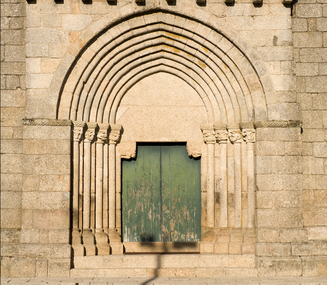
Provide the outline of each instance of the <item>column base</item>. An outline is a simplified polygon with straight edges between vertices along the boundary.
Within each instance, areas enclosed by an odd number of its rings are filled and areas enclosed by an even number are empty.
[[[81,244],[74,244],[72,245],[73,251],[73,255],[76,256],[84,256],[85,254],[84,246]]]
[[[120,242],[112,242],[111,244],[110,242],[111,250],[111,254],[116,255],[120,255],[124,253],[124,247],[122,243]]]

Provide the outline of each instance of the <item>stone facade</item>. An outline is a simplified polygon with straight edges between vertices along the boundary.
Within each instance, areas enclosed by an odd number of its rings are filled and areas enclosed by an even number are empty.
[[[327,4],[322,0],[277,1],[181,0],[129,0],[105,1],[1,0],[1,277],[180,276],[312,276],[327,275]],[[201,240],[192,248],[175,243],[124,243],[121,237],[121,159],[135,158],[138,142],[185,142],[189,157],[201,158]],[[153,255],[148,252],[171,253],[175,254]],[[135,255],[122,254],[131,252],[148,253]]]

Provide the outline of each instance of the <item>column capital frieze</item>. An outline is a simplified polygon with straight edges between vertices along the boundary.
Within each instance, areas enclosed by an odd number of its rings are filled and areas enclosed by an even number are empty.
[[[83,138],[85,125],[86,125],[84,121],[73,121],[73,140],[76,142],[80,142]]]
[[[215,131],[215,135],[216,139],[219,144],[226,144],[228,139],[228,132],[225,124],[217,123],[215,123],[214,126]]]
[[[251,129],[242,129],[242,134],[245,142],[248,143],[255,143],[255,129],[253,128]]]
[[[97,126],[97,123],[93,122],[89,122],[85,123],[87,124],[87,129],[85,133],[85,142],[91,143],[94,140]]]
[[[111,124],[110,127],[109,140],[109,144],[117,144],[119,141],[121,136],[122,126],[123,125],[117,124]]]
[[[100,123],[98,124],[99,128],[97,135],[97,143],[103,144],[107,142],[108,142],[108,136],[109,124],[105,123]]]
[[[236,143],[241,143],[242,141],[242,134],[241,130],[237,128],[238,129],[234,128],[236,129],[228,129],[228,135],[231,142],[231,143],[235,144]]]
[[[201,130],[203,134],[203,138],[205,143],[208,144],[212,144],[216,143],[215,131],[213,125],[201,125]]]

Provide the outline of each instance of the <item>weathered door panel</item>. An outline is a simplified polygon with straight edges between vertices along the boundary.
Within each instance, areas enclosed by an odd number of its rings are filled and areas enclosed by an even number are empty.
[[[199,241],[201,234],[201,205],[200,182],[200,160],[192,159],[188,157],[185,145],[138,145],[136,160],[122,161],[122,204],[123,238],[124,242],[149,241],[163,241],[167,242],[186,241]]]
[[[123,210],[122,208],[123,228],[123,237],[124,241],[134,242],[137,241],[161,241],[160,218],[160,150],[159,146],[138,146],[137,160],[123,161],[122,164],[122,184],[123,188],[122,194]]]
[[[184,144],[174,146],[161,146],[161,162],[162,182],[161,186],[162,196],[162,237],[164,242],[173,241],[199,241],[201,231],[200,227],[201,223],[200,210],[201,205],[200,186],[200,160],[196,160],[189,158]]]

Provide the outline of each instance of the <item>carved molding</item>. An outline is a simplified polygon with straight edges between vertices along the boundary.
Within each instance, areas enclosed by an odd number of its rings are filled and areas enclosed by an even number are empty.
[[[70,120],[57,120],[53,119],[37,118],[23,118],[22,121],[23,125],[36,126],[70,126],[72,125],[72,121]]]
[[[255,129],[243,129],[242,132],[243,137],[245,142],[248,143],[254,143],[255,141]]]
[[[228,135],[231,142],[231,143],[235,144],[236,143],[241,143],[243,138],[242,139],[242,134],[240,129],[228,129]]]
[[[119,141],[121,136],[122,126],[119,124],[112,124],[111,126],[110,124],[111,131],[110,129],[109,138],[109,143],[112,144],[117,144]]]
[[[99,128],[97,135],[97,143],[99,143],[103,144],[108,142],[108,136],[109,124],[101,123],[98,124]]]
[[[94,140],[95,136],[96,129],[97,127],[97,123],[92,122],[88,122],[87,125],[88,128],[86,132],[85,133],[85,142],[89,142],[90,143]]]
[[[126,159],[135,158],[136,156],[136,142],[122,142],[117,146],[117,150],[121,157],[122,158]]]
[[[203,143],[191,142],[187,142],[186,148],[187,148],[188,155],[191,157],[197,158],[202,156],[202,147]]]
[[[203,134],[203,138],[205,143],[209,144],[212,143],[216,143],[215,131],[213,126],[211,125],[201,125],[201,130]]]
[[[293,128],[300,127],[302,126],[302,122],[299,120],[292,120],[288,121],[258,121],[254,123],[256,129],[257,128]]]
[[[73,139],[75,142],[79,142],[83,139],[84,133],[84,129],[86,125],[84,121],[73,121]]]

